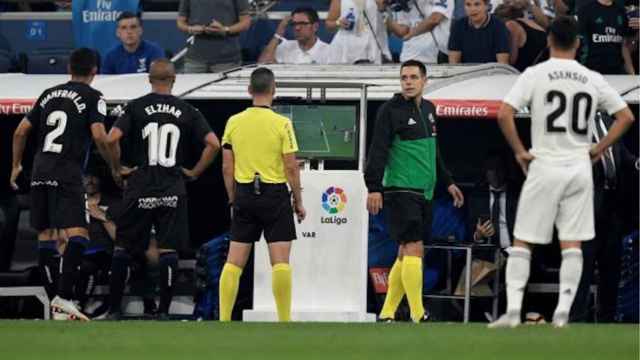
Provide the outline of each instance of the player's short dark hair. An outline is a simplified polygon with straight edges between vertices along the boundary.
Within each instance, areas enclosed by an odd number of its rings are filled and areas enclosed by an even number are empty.
[[[578,36],[578,26],[576,21],[573,17],[567,16],[559,16],[554,19],[550,25],[548,31],[549,36],[552,38],[554,46],[562,50],[572,50]]]
[[[264,67],[260,67],[255,70],[251,73],[250,82],[250,88],[253,94],[266,94],[270,92],[275,81],[275,77],[273,72],[269,69]]]
[[[136,18],[137,19],[139,24],[142,25],[142,21],[141,17],[139,13],[135,13],[128,11],[124,11],[118,16],[115,23],[119,25],[120,21],[123,20],[134,18]]]
[[[69,66],[71,74],[77,76],[87,76],[91,75],[93,68],[97,66],[97,55],[95,51],[88,48],[78,48],[71,53],[69,61]]]
[[[310,7],[299,7],[295,9],[294,9],[291,14],[292,18],[295,14],[297,14],[301,13],[306,15],[311,23],[316,23],[319,21],[319,17],[317,11],[314,9]]]
[[[426,69],[425,65],[421,62],[417,60],[412,59],[404,62],[401,65],[400,72],[403,68],[408,67],[418,67],[422,76],[426,76]]]

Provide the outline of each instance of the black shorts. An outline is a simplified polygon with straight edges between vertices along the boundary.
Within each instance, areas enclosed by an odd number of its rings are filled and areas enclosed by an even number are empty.
[[[232,241],[251,243],[259,241],[262,233],[268,243],[282,241],[291,241],[296,239],[296,235],[292,205],[286,184],[262,184],[260,196],[253,193],[253,184],[249,185],[237,184],[235,200],[233,207],[233,215],[231,229]]]
[[[404,244],[419,241],[429,241],[423,237],[430,235],[432,217],[431,202],[425,199],[422,194],[409,191],[393,191],[384,193],[384,203],[383,205],[386,222],[389,230],[389,234],[391,238],[401,244]]]
[[[148,247],[152,225],[155,229],[155,236],[159,249],[166,249],[180,250],[188,248],[189,243],[188,211],[186,195],[166,195],[164,196],[134,197],[123,199],[122,207],[109,212],[116,222],[116,238],[114,244],[134,253],[144,252]]]
[[[81,183],[66,183],[61,181],[51,180],[32,180],[31,185],[31,199],[30,218],[32,227],[38,231],[42,231],[48,229],[64,229],[78,227],[86,228],[88,224],[86,215],[85,206],[86,200],[84,188]]]

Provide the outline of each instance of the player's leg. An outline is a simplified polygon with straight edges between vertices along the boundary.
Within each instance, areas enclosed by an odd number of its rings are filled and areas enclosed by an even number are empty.
[[[248,259],[253,245],[253,241],[249,242],[236,241],[234,240],[230,242],[227,260],[223,268],[219,282],[219,311],[220,321],[231,321],[231,316],[238,292],[240,277]]]
[[[159,258],[158,262],[160,277],[159,281],[160,287],[160,299],[158,311],[160,318],[164,318],[168,317],[170,307],[173,296],[174,286],[178,268],[178,257],[177,248],[185,248],[181,244],[187,244],[189,239],[188,216],[188,208],[186,196],[178,196],[175,204],[171,203],[154,210],[154,224],[156,231],[156,237],[159,254]]]
[[[551,242],[553,231],[553,227],[558,205],[565,186],[562,180],[562,171],[549,166],[543,166],[536,160],[530,164],[528,176],[522,190],[518,207],[514,232],[514,243],[507,251],[508,255],[505,273],[507,300],[507,313],[489,325],[490,328],[516,327],[521,323],[521,311],[523,299],[530,273],[531,257],[531,244],[547,244]]]
[[[263,229],[258,218],[255,215],[256,195],[252,194],[253,189],[249,187],[237,186],[231,226],[231,238],[228,256],[221,275],[219,283],[219,321],[231,321],[232,310],[235,304],[242,272],[248,259],[254,242],[258,242]]]
[[[289,260],[291,241],[296,239],[294,216],[289,194],[286,185],[269,187],[264,190],[257,205],[260,219],[260,223],[264,224],[264,236],[269,246],[269,251],[272,268],[272,290],[276,305],[279,321],[290,321],[291,315],[292,272]]]
[[[405,294],[404,288],[402,282],[402,273],[403,251],[404,246],[400,245],[398,249],[398,255],[390,271],[388,278],[388,287],[384,302],[379,318],[380,321],[391,321],[395,318],[395,314],[400,303]]]
[[[422,321],[425,317],[422,289],[423,285],[423,271],[422,266],[424,250],[422,238],[424,234],[425,225],[431,221],[430,204],[425,200],[423,195],[410,192],[389,192],[384,194],[384,211],[391,238],[400,244],[399,281],[397,284],[398,276],[394,273],[395,280],[393,284],[390,283],[390,290],[385,301],[385,305],[389,301],[388,309],[383,309],[385,316],[395,312],[403,294],[406,294],[410,309],[411,317],[414,322]]]
[[[57,285],[59,278],[59,268],[60,254],[58,250],[58,238],[57,232],[52,227],[53,219],[52,217],[55,212],[55,208],[49,205],[54,201],[55,193],[49,187],[41,186],[33,186],[31,190],[30,199],[31,203],[30,210],[30,218],[31,226],[38,231],[38,265],[42,280],[49,299],[53,299],[57,294]]]
[[[291,320],[291,302],[292,280],[292,274],[289,260],[291,245],[291,241],[281,241],[277,242],[272,242],[268,243],[270,259],[272,267],[272,290],[276,305],[279,321],[284,322]]]
[[[51,302],[52,310],[64,313],[81,320],[89,321],[89,318],[80,311],[72,300],[75,298],[74,290],[75,282],[78,278],[78,270],[88,243],[88,233],[86,228],[80,227],[73,227],[60,230],[64,235],[67,240],[67,243],[61,261],[62,262],[57,295]]]
[[[138,208],[138,198],[123,199],[123,211],[117,214],[115,219],[116,227],[116,237],[114,240],[114,250],[111,264],[109,286],[109,319],[114,320],[119,320],[122,314],[122,301],[125,287],[127,282],[131,276],[132,251],[143,251],[141,244],[148,239],[151,228],[151,222],[152,216],[150,210]]]
[[[58,248],[57,232],[52,229],[46,229],[38,233],[38,266],[45,289],[49,298],[52,299],[57,295],[57,285],[59,278],[59,274],[60,254]]]
[[[583,256],[581,248],[581,242],[593,239],[595,235],[593,199],[593,184],[591,172],[591,165],[588,161],[583,164],[574,166],[569,169],[571,179],[566,189],[566,194],[560,202],[556,224],[562,252],[562,259],[559,277],[559,294],[558,303],[553,315],[553,324],[557,327],[564,327],[568,322],[570,313],[581,277],[583,268]]]

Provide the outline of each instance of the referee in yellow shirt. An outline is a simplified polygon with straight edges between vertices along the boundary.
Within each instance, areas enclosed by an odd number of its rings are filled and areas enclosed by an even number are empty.
[[[227,260],[222,272],[219,287],[220,321],[230,321],[238,289],[240,276],[250,254],[253,243],[259,241],[262,232],[268,244],[272,270],[272,289],[276,304],[279,321],[289,321],[291,312],[291,272],[289,261],[291,242],[296,236],[293,214],[294,209],[299,222],[305,218],[305,210],[302,203],[299,171],[295,154],[298,148],[291,120],[276,113],[270,108],[275,92],[275,80],[273,72],[266,68],[257,68],[251,75],[249,90],[253,100],[253,106],[231,117],[226,126],[222,140],[223,154],[223,173],[225,185],[233,211],[230,246]],[[293,195],[293,208],[287,186],[288,182]]]

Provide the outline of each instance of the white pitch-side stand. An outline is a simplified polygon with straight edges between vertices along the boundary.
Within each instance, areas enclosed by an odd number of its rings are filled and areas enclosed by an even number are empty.
[[[361,91],[358,166],[357,170],[325,170],[321,160],[317,170],[311,170],[308,160],[301,174],[302,195],[307,217],[301,224],[296,224],[297,240],[293,241],[290,259],[292,271],[292,321],[334,322],[365,322],[375,321],[375,315],[366,312],[367,277],[368,215],[366,208],[366,190],[363,178],[364,150],[366,127],[366,84],[320,83],[278,83],[276,87],[306,87],[309,99],[313,88],[320,88],[323,101],[328,88],[356,88]],[[243,311],[243,321],[278,321],[271,283],[271,267],[266,243],[262,240],[255,247],[253,310]]]

